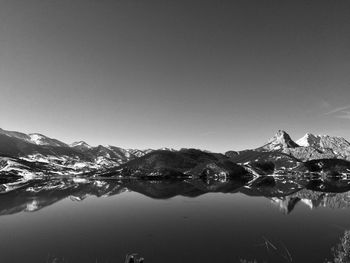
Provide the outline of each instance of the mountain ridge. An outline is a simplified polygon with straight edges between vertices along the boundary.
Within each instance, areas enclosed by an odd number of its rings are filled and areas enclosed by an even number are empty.
[[[233,178],[247,175],[256,176],[293,172],[302,173],[312,172],[314,166],[307,163],[314,160],[333,160],[324,168],[318,169],[317,172],[331,175],[350,173],[350,165],[346,165],[350,158],[350,143],[342,137],[315,135],[308,133],[295,142],[287,132],[280,130],[273,136],[264,145],[254,149],[239,151],[229,151],[225,153],[216,153],[204,150],[186,149],[175,150],[171,148],[153,149],[125,149],[120,147],[108,145],[92,146],[81,140],[70,145],[38,133],[28,134],[0,129],[0,179],[12,181],[16,178],[28,179],[42,176],[79,175],[111,176],[152,177],[202,177]],[[344,160],[345,164],[340,162],[335,160]],[[315,162],[316,164],[324,162]]]

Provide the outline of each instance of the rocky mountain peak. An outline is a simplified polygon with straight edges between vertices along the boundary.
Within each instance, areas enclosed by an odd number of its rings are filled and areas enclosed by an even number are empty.
[[[93,147],[91,146],[84,141],[76,141],[78,142],[74,142],[69,146],[74,147],[80,147],[89,149]]]
[[[283,130],[278,130],[276,134],[271,138],[269,140],[267,144],[262,147],[261,148],[265,150],[272,150],[270,151],[278,150],[282,150],[286,148],[294,148],[300,146],[292,140],[288,133],[287,133]]]
[[[301,146],[307,147],[322,148],[349,148],[350,144],[345,138],[326,135],[316,135],[309,133],[307,133],[301,138],[296,142]]]
[[[306,133],[303,137],[296,141],[297,144],[304,147],[310,147],[308,146],[314,147],[319,145],[321,136],[312,134],[313,133]]]

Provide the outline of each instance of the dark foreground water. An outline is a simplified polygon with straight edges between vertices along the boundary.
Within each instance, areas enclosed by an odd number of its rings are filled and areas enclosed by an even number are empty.
[[[57,262],[124,262],[125,255],[129,253],[138,253],[144,257],[146,263],[206,262],[241,262],[256,260],[260,262],[322,262],[326,259],[333,260],[332,247],[335,247],[350,225],[350,184],[346,181],[324,182],[320,181],[304,182],[296,182],[282,178],[274,182],[262,183],[254,186],[245,182],[163,181],[90,181],[71,179],[32,183],[10,193],[0,195],[0,262],[54,262],[55,257]]]

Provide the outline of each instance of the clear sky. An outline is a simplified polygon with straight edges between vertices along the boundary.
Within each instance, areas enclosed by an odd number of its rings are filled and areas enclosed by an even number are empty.
[[[93,145],[108,144],[129,148],[188,147],[202,148],[215,151],[236,150],[260,146],[279,129],[284,129],[296,140],[307,132],[343,136],[350,140],[350,1],[333,0],[297,1],[226,0],[201,1],[89,0],[0,0],[0,128],[25,132],[38,132],[69,143],[78,140],[84,140]]]

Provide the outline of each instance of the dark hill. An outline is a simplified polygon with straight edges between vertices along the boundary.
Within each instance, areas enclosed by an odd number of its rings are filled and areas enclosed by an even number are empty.
[[[117,170],[124,175],[143,177],[172,177],[193,176],[197,177],[206,176],[225,176],[234,177],[235,175],[239,176],[247,174],[247,171],[242,167],[230,161],[225,155],[206,152],[194,149],[183,149],[179,151],[156,150],[139,158],[130,161],[120,166]]]
[[[299,161],[299,160],[287,154],[275,151],[270,152],[264,151],[266,152],[254,150],[244,150],[246,151],[233,152],[231,151],[224,154],[229,157],[232,162],[240,164],[248,163],[250,164],[259,163],[263,164],[264,163],[273,163],[275,169],[279,169],[290,168],[295,167]]]
[[[53,155],[59,156],[63,155],[72,156],[78,156],[83,159],[88,158],[80,152],[73,149],[69,147],[54,146],[44,145],[38,145],[27,142],[22,140],[15,137],[10,137],[6,135],[0,134],[0,156],[10,156],[14,157],[30,155],[34,154]]]
[[[323,173],[329,175],[338,175],[344,173],[349,173],[350,171],[350,162],[345,160],[337,159],[317,159],[319,160],[314,160],[308,161],[303,163],[295,169],[295,171],[302,172],[308,172]]]

